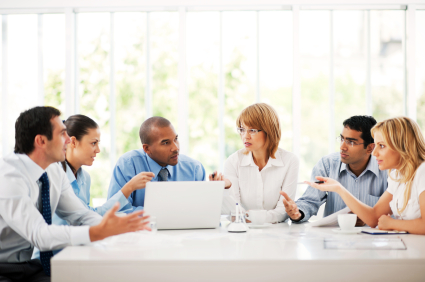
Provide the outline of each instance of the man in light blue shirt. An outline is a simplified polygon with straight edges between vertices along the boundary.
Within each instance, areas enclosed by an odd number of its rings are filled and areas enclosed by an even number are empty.
[[[324,157],[316,164],[312,171],[311,181],[316,181],[316,176],[328,177],[338,181],[357,198],[364,203],[372,207],[376,204],[380,197],[387,190],[387,172],[379,170],[376,159],[371,154],[375,146],[374,141],[371,135],[371,128],[376,124],[376,120],[370,116],[354,116],[344,121],[343,126],[343,130],[339,137],[340,143],[340,152],[331,154]],[[286,198],[283,200],[287,213],[293,222],[303,222],[308,221],[311,216],[316,215],[321,205],[325,203],[324,217],[336,212],[346,207],[345,203],[338,194],[331,192],[324,192],[309,186],[302,197],[295,202],[284,193],[280,193]]]
[[[154,175],[149,179],[152,181],[204,181],[206,177],[205,170],[200,162],[184,155],[179,155],[179,143],[178,136],[172,125],[167,119],[160,117],[151,117],[142,123],[139,133],[143,148],[131,151],[126,153],[120,157],[114,169],[108,192],[108,199],[112,197],[129,181],[136,175],[143,172],[150,172]],[[145,196],[145,189],[141,189],[132,193],[128,199],[129,203],[120,209],[127,212],[143,209]]]

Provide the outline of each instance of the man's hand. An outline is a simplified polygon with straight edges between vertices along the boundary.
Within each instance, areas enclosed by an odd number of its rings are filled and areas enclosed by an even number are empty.
[[[280,194],[284,197],[283,202],[286,211],[289,217],[294,220],[299,220],[301,217],[302,216],[296,204],[285,192],[281,191]]]
[[[127,198],[135,191],[139,189],[142,189],[146,187],[146,183],[151,181],[154,176],[155,178],[155,174],[151,172],[141,172],[133,177],[121,190],[125,197]]]
[[[119,203],[116,203],[104,216],[100,224],[95,226],[90,227],[89,232],[90,239],[92,242],[104,239],[108,237],[120,234],[142,230],[151,230],[148,226],[149,221],[147,220],[149,216],[142,217],[143,211],[138,211],[125,216],[120,217],[115,215],[119,208]]]
[[[232,183],[220,173],[216,173],[218,172],[216,170],[214,173],[209,175],[209,180],[212,181],[224,181],[225,183],[225,189],[229,189],[231,187]]]

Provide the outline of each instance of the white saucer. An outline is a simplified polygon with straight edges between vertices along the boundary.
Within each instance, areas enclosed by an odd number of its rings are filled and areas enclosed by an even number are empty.
[[[361,232],[362,230],[362,228],[355,228],[351,230],[341,230],[340,228],[339,228],[332,229],[333,232],[341,234],[356,234]]]
[[[251,223],[247,223],[247,226],[250,228],[266,228],[272,225],[272,223],[265,223],[262,225],[255,225]]]

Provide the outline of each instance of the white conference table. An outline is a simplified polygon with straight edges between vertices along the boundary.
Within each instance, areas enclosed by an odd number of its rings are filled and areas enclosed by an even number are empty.
[[[377,235],[381,238],[402,238],[407,248],[406,250],[333,250],[324,248],[324,238],[337,238],[350,239],[378,237],[366,234],[344,235],[334,233],[330,227],[311,227],[307,224],[280,223],[261,229],[251,229],[246,233],[228,233],[225,228],[197,230],[180,230],[158,231],[155,235],[145,232],[131,233],[117,236],[86,246],[78,246],[68,247],[52,259],[52,282],[76,281],[80,282],[89,281],[219,281],[374,281],[425,281],[425,236],[413,235]]]

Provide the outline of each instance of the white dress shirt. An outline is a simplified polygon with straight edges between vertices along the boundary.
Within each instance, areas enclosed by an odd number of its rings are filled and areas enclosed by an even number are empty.
[[[55,213],[75,226],[48,225],[39,210],[40,188],[38,183],[41,176],[45,171],[34,162],[26,154],[11,154],[0,160],[0,262],[22,262],[30,260],[34,245],[42,251],[60,249],[70,245],[77,245],[89,243],[89,226],[78,226],[82,225],[98,225],[102,219],[100,215],[88,209],[76,196],[62,167],[57,163],[51,164],[46,170],[50,185],[50,202],[53,215]]]
[[[260,209],[267,210],[267,222],[280,222],[286,219],[286,215],[285,208],[282,201],[283,197],[278,192],[284,191],[293,199],[295,198],[297,186],[299,163],[298,158],[293,154],[285,150],[278,148],[274,159],[270,157],[265,167],[260,171],[253,159],[251,151],[246,155],[242,153],[246,150],[242,149],[233,154],[225,161],[224,170],[224,177],[230,180],[232,185],[228,193],[233,200],[239,203],[243,210]]]
[[[404,195],[406,184],[397,182],[389,178],[388,179],[388,186],[387,191],[393,195],[393,198],[390,204],[391,209],[396,219],[411,220],[421,218],[421,214],[419,201],[419,197],[421,193],[425,191],[425,162],[423,162],[418,168],[414,177],[411,189],[411,195],[407,205],[404,211],[400,215],[398,210],[403,208],[404,202]],[[393,178],[397,177],[394,170],[390,173]]]

